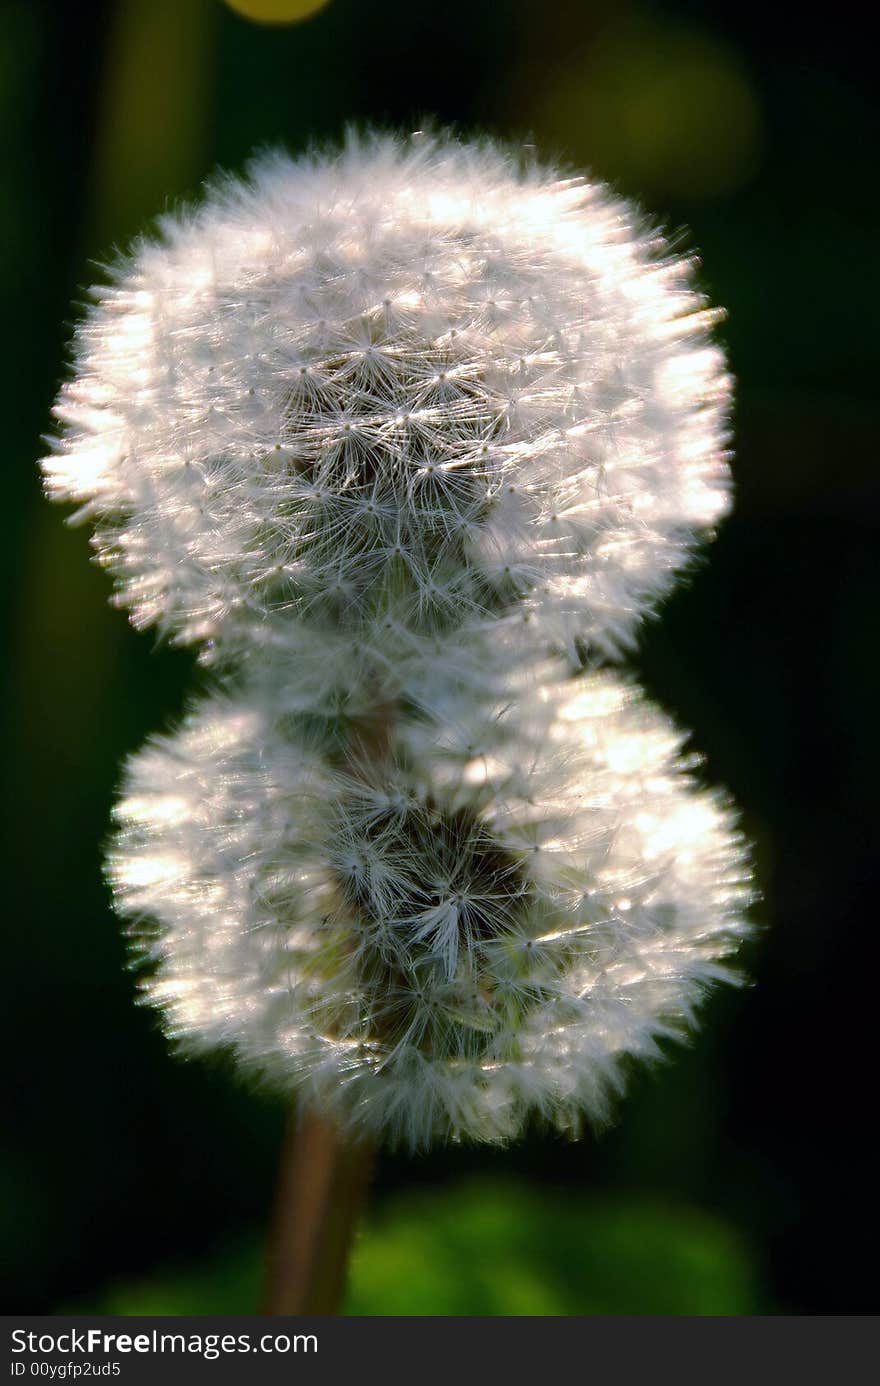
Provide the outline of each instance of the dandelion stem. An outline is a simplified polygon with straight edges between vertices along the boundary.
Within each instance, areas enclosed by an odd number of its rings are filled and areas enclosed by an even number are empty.
[[[331,1121],[312,1110],[306,1110],[291,1119],[282,1154],[264,1290],[263,1313],[270,1315],[337,1315],[344,1292],[348,1259],[357,1219],[369,1185],[375,1152],[369,1143],[353,1141]]]
[[[344,1293],[347,1264],[357,1217],[367,1192],[375,1156],[374,1146],[346,1135],[333,1121],[308,1108],[291,1119],[282,1154],[273,1226],[271,1230],[264,1302],[267,1315],[336,1315]],[[356,778],[369,778],[371,770],[382,766],[389,759],[395,710],[381,705],[353,726],[346,758],[348,771]]]

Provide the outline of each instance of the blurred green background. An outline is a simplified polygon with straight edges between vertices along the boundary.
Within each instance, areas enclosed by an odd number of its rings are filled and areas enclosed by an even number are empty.
[[[725,332],[737,378],[737,508],[702,567],[645,635],[637,665],[652,694],[692,731],[709,779],[732,789],[756,846],[766,930],[749,952],[754,987],[715,999],[700,1040],[665,1069],[637,1076],[614,1129],[574,1146],[537,1135],[509,1152],[455,1149],[412,1160],[382,1159],[370,1219],[357,1248],[349,1302],[351,1313],[634,1314],[866,1313],[875,1309],[875,1148],[870,1137],[878,854],[878,681],[873,639],[879,595],[877,396],[875,53],[844,10],[732,3],[529,0],[333,0],[301,24],[253,25],[218,0],[2,0],[0,4],[0,198],[7,438],[2,516],[6,898],[3,1039],[9,1077],[0,1178],[0,1269],[8,1311],[247,1312],[256,1304],[261,1246],[284,1115],[277,1102],[245,1091],[225,1069],[171,1060],[151,1016],[135,1005],[99,866],[121,758],[174,716],[197,679],[190,656],[156,649],[107,606],[108,582],[88,561],[88,539],[40,499],[36,468],[81,286],[101,273],[94,263],[164,205],[192,192],[217,163],[236,168],[256,146],[337,136],[349,119],[415,127],[426,117],[519,138],[594,170],[689,234],[704,255],[706,288],[731,313]]]

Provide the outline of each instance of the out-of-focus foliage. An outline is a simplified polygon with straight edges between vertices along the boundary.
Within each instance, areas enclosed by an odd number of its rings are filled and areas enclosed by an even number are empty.
[[[557,1198],[523,1184],[482,1180],[446,1192],[414,1193],[396,1198],[363,1229],[353,1256],[346,1312],[353,1315],[504,1316],[533,1315],[743,1315],[755,1312],[758,1300],[755,1270],[740,1237],[718,1220],[687,1206],[642,1199]],[[255,1241],[231,1245],[205,1263],[108,1288],[103,1295],[70,1311],[133,1315],[241,1313],[257,1307],[261,1270],[261,1249]]]
[[[762,119],[759,97],[747,64],[730,41],[699,26],[685,27],[656,21],[628,7],[620,21],[610,22],[587,54],[576,52],[560,66],[557,82],[546,85],[540,97],[539,119],[548,136],[574,159],[585,162],[608,177],[636,187],[647,200],[660,206],[671,198],[709,199],[731,194],[753,177],[761,159]]]
[[[563,1198],[516,1184],[477,1182],[440,1195],[415,1194],[401,1200],[368,1230],[354,1255],[347,1311],[353,1314],[465,1315],[688,1314],[742,1315],[754,1312],[758,1299],[755,1273],[740,1238],[717,1219],[688,1207],[641,1199]]]
[[[0,280],[4,304],[4,481],[0,575],[3,608],[4,989],[2,1048],[12,1075],[0,1162],[0,1264],[9,1309],[45,1310],[136,1281],[161,1286],[157,1267],[185,1264],[264,1225],[284,1114],[216,1069],[174,1062],[134,995],[99,866],[121,759],[176,713],[193,678],[190,656],[156,651],[107,605],[108,580],[85,561],[89,545],[41,499],[35,462],[62,371],[73,301],[103,258],[166,201],[188,195],[217,163],[237,168],[256,146],[336,138],[349,118],[416,127],[429,115],[508,138],[529,136],[544,153],[591,165],[676,227],[689,224],[712,299],[730,310],[724,331],[737,377],[736,506],[706,564],[669,604],[640,647],[640,678],[694,735],[712,783],[729,784],[757,846],[766,932],[751,953],[754,987],[712,1003],[700,1045],[636,1084],[618,1125],[600,1140],[572,1146],[539,1138],[491,1155],[456,1149],[417,1162],[383,1161],[378,1174],[375,1245],[406,1237],[385,1229],[383,1204],[421,1180],[450,1189],[472,1172],[501,1187],[518,1175],[563,1219],[574,1206],[691,1208],[736,1229],[754,1251],[762,1312],[851,1313],[875,1310],[875,1241],[865,1230],[877,1178],[863,1113],[871,1091],[876,972],[870,961],[880,889],[878,676],[873,629],[880,600],[880,472],[877,467],[876,227],[880,223],[875,53],[845,8],[774,8],[756,0],[544,0],[452,0],[440,6],[392,0],[335,0],[302,24],[254,25],[217,0],[5,0],[0,6]]]

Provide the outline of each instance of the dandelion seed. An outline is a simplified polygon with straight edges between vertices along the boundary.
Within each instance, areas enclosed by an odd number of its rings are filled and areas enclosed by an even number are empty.
[[[74,372],[55,408],[61,431],[43,468],[50,496],[77,503],[136,626],[155,625],[173,640],[201,644],[204,658],[234,661],[292,641],[300,659],[319,654],[327,630],[364,643],[375,665],[424,651],[438,638],[528,616],[533,647],[562,648],[584,640],[596,654],[617,655],[728,506],[726,370],[690,268],[635,210],[603,186],[529,164],[494,143],[352,136],[342,151],[327,157],[263,157],[245,180],[219,179],[194,211],[161,218],[158,233],[118,263],[75,339]]]
[[[631,206],[602,186],[529,162],[495,144],[441,137],[354,137],[330,156],[260,158],[245,179],[219,179],[194,211],[164,217],[100,290],[75,342],[73,375],[55,406],[59,432],[42,467],[49,495],[76,504],[136,626],[152,626],[218,665],[217,691],[130,761],[109,866],[117,909],[127,920],[146,999],[161,1011],[168,1035],[191,1052],[228,1049],[242,1067],[358,1135],[420,1148],[437,1139],[510,1140],[534,1117],[571,1132],[606,1118],[628,1058],[656,1058],[663,1040],[685,1031],[707,986],[732,977],[728,963],[747,930],[748,868],[730,807],[694,783],[679,734],[626,684],[599,672],[565,682],[566,656],[617,657],[728,506],[728,375],[691,268]]]
[[[568,1131],[606,1117],[626,1057],[656,1058],[660,1041],[686,1029],[707,986],[731,975],[727,961],[746,932],[743,914],[749,894],[741,839],[721,798],[696,788],[681,763],[679,733],[626,685],[604,674],[570,684],[536,685],[504,708],[477,707],[469,695],[399,724],[391,757],[357,777],[328,763],[320,741],[258,693],[203,702],[177,734],[157,740],[130,762],[110,866],[118,907],[132,923],[133,946],[146,967],[145,995],[164,1012],[168,1033],[191,1051],[229,1047],[245,1069],[335,1115],[348,1128],[414,1147],[441,1139],[509,1140],[534,1115]]]

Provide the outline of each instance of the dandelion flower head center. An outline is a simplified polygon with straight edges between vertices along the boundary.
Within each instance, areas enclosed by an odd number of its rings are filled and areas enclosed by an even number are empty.
[[[491,949],[506,937],[511,938],[528,913],[529,885],[518,856],[496,840],[471,807],[443,810],[431,798],[397,806],[367,819],[343,805],[347,829],[335,858],[335,869],[347,905],[356,920],[358,967],[368,997],[377,999],[363,1018],[370,1036],[388,1046],[405,1040],[431,1054],[481,1051],[504,1021],[492,978]]]

